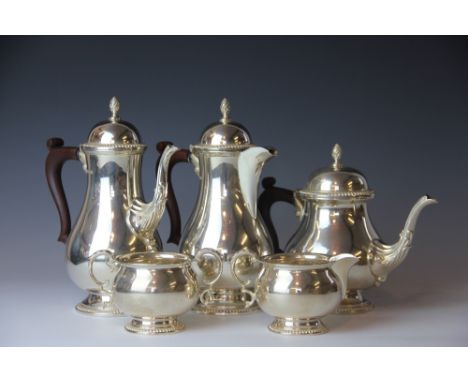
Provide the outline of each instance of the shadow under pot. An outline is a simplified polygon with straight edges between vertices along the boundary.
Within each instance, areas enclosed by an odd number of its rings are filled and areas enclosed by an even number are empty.
[[[300,224],[284,250],[289,253],[319,253],[330,257],[338,253],[351,253],[360,261],[350,270],[348,278],[348,287],[345,298],[336,311],[342,314],[364,313],[372,309],[374,305],[363,298],[361,291],[381,284],[385,281],[389,273],[403,262],[411,247],[416,223],[423,208],[438,201],[426,195],[421,197],[413,207],[397,242],[391,245],[382,242],[368,215],[367,202],[374,197],[374,191],[368,188],[367,180],[359,171],[341,164],[342,148],[337,144],[332,150],[333,164],[314,172],[304,188],[296,191],[275,187],[275,178],[265,178],[262,183],[265,189],[259,198],[259,209],[274,243],[275,251],[280,252],[277,235],[270,214],[271,206],[279,200],[295,205]]]
[[[218,280],[222,271],[222,261],[218,254],[211,250],[202,250],[193,258],[184,254],[167,252],[145,252],[114,256],[109,251],[101,251],[92,255],[89,265],[90,275],[103,291],[112,296],[111,301],[121,313],[133,317],[125,327],[128,332],[150,335],[179,332],[184,329],[184,324],[179,321],[178,317],[193,308],[199,299],[203,302],[212,285]],[[113,276],[111,279],[101,280],[97,277],[98,270],[94,264],[106,264]],[[213,261],[217,263],[217,271],[210,274],[201,271],[199,264],[206,261]],[[104,262],[95,262],[100,258],[105,258]],[[209,288],[202,291],[202,287]]]
[[[255,284],[254,297],[251,301],[256,300],[261,309],[266,313],[276,318],[268,327],[272,332],[289,335],[323,334],[329,331],[320,318],[334,312],[344,297],[347,286],[348,270],[358,261],[352,254],[341,254],[330,257],[314,254],[276,254],[258,258],[249,252],[244,252],[232,257],[232,273],[245,287],[249,287],[250,281],[242,277],[239,266],[245,258],[249,258],[253,261],[261,264],[261,269]]]

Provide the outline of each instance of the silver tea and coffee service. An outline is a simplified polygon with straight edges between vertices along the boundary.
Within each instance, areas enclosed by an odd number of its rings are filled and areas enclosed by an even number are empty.
[[[110,103],[111,117],[92,128],[86,142],[77,147],[66,147],[60,138],[49,138],[46,165],[46,178],[60,217],[61,229],[58,240],[66,244],[67,271],[73,282],[89,295],[75,307],[78,311],[89,315],[109,317],[124,315],[132,317],[126,328],[130,332],[142,334],[160,334],[180,331],[183,327],[178,317],[191,309],[201,314],[232,315],[250,313],[260,309],[275,318],[268,329],[279,334],[319,334],[327,331],[320,318],[333,313],[361,313],[369,311],[373,305],[362,297],[362,290],[381,284],[390,272],[402,263],[411,246],[416,221],[422,208],[437,201],[425,195],[413,206],[397,244],[387,245],[381,241],[368,216],[367,203],[374,195],[362,173],[341,164],[342,149],[338,144],[332,149],[333,165],[314,172],[303,189],[295,191],[275,186],[276,179],[270,177],[263,180],[264,192],[258,197],[260,175],[265,163],[277,154],[277,150],[254,145],[250,134],[244,126],[231,120],[229,103],[225,98],[221,103],[221,119],[205,128],[198,142],[185,149],[179,149],[168,141],[161,141],[156,146],[160,156],[156,164],[156,183],[152,200],[144,202],[141,185],[141,166],[145,148],[135,127],[119,118],[120,104],[114,96]],[[170,175],[175,165],[182,162],[191,163],[199,180],[197,200],[182,233],[180,213]],[[76,222],[72,227],[61,175],[63,164],[69,160],[80,160],[87,177],[87,193]],[[295,205],[300,221],[298,228],[282,253],[270,214],[271,206],[280,200]],[[180,246],[178,252],[164,251],[157,229],[167,207],[171,225],[169,241]]]

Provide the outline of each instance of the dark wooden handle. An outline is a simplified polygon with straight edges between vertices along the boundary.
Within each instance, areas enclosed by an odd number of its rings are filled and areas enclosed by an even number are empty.
[[[169,237],[167,241],[169,243],[179,244],[181,236],[181,217],[177,201],[172,184],[172,170],[175,165],[182,162],[189,162],[190,155],[190,151],[186,149],[180,149],[171,156],[168,171],[168,190],[166,206],[168,211],[171,227]],[[157,151],[162,155],[163,152],[167,145],[172,144],[172,142],[166,141],[161,141],[156,146]],[[160,155],[156,165],[156,174],[161,157]]]
[[[263,179],[262,184],[264,190],[261,194],[258,200],[258,207],[263,220],[272,240],[275,252],[282,252],[279,246],[279,242],[276,230],[272,221],[271,214],[271,208],[274,203],[278,201],[282,201],[294,205],[294,192],[291,190],[283,188],[275,187],[276,179],[273,177],[267,177]]]
[[[61,227],[58,241],[65,243],[69,235],[71,228],[70,214],[68,205],[62,182],[62,169],[65,162],[69,160],[78,160],[78,147],[64,147],[64,141],[60,138],[50,138],[47,142],[47,146],[49,150],[46,160],[45,167],[46,177],[48,185],[59,214]]]

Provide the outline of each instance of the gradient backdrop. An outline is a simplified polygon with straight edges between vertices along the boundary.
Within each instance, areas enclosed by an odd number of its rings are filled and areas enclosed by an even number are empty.
[[[439,199],[440,204],[423,210],[417,227],[413,249],[405,263],[393,273],[384,287],[368,292],[388,316],[369,315],[365,325],[359,318],[353,321],[355,333],[336,328],[336,332],[309,342],[289,342],[270,335],[267,341],[249,342],[232,333],[226,343],[237,345],[392,344],[390,337],[378,336],[394,320],[404,327],[407,318],[416,329],[401,334],[402,345],[468,345],[468,261],[467,152],[468,122],[468,38],[449,37],[58,37],[52,38],[2,37],[0,41],[0,104],[2,177],[0,235],[0,345],[68,345],[171,344],[172,339],[145,342],[118,330],[106,332],[108,324],[79,316],[72,307],[85,294],[72,285],[65,272],[62,244],[55,241],[59,231],[58,216],[44,180],[47,137],[61,136],[69,146],[84,142],[93,124],[108,117],[108,100],[115,95],[121,100],[121,116],[137,126],[148,148],[144,159],[143,178],[145,194],[150,196],[154,184],[155,142],[168,139],[183,148],[197,141],[205,126],[219,118],[219,101],[226,96],[232,103],[232,118],[246,125],[257,145],[276,146],[280,155],[265,166],[263,176],[277,176],[279,186],[302,188],[312,170],[330,163],[331,146],[338,142],[343,146],[343,163],[362,170],[376,194],[368,209],[378,230],[386,242],[395,242],[412,204],[425,192]],[[198,181],[189,165],[179,165],[174,172],[174,183],[184,222],[190,213],[197,194]],[[64,166],[64,180],[74,221],[85,193],[85,176],[78,161]],[[278,204],[273,210],[282,246],[298,226],[291,206]],[[80,323],[103,335],[90,340],[75,327]],[[223,345],[221,325],[211,339],[193,344]],[[163,239],[169,234],[167,216],[159,227]],[[187,346],[191,337],[177,337]],[[401,315],[391,314],[401,308]],[[261,316],[262,324],[270,318]],[[189,315],[188,322],[198,320]]]

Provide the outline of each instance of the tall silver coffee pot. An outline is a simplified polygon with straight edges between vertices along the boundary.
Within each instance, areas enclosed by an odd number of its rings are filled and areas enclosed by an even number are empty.
[[[257,211],[257,196],[259,179],[262,168],[266,161],[276,154],[275,150],[252,145],[250,135],[244,126],[230,120],[230,106],[228,102],[225,98],[221,104],[222,120],[207,127],[201,137],[200,143],[192,145],[186,152],[187,158],[193,164],[195,172],[200,179],[200,186],[197,200],[193,211],[185,226],[180,246],[180,252],[193,256],[201,249],[211,249],[217,251],[223,259],[223,274],[213,286],[213,290],[205,297],[205,304],[198,304],[195,309],[201,313],[224,315],[244,313],[258,308],[249,304],[251,294],[243,292],[240,283],[232,276],[230,262],[233,255],[240,251],[248,251],[256,256],[268,255],[273,251],[272,242],[261,218]],[[244,276],[248,274],[255,279],[258,266],[253,264],[249,259],[239,266]],[[211,266],[214,274],[214,264],[205,263],[205,273]]]
[[[120,120],[118,113],[120,105],[115,96],[110,103],[111,116],[109,120],[98,124],[92,129],[87,142],[77,147],[64,147],[62,138],[52,138],[48,140],[49,153],[46,160],[46,175],[50,190],[59,212],[61,224],[61,232],[58,240],[66,244],[67,269],[70,277],[77,286],[89,293],[88,297],[75,307],[78,311],[92,315],[111,316],[118,313],[107,294],[102,292],[90,276],[88,265],[90,256],[99,251],[107,251],[116,255],[163,249],[156,230],[165,208],[167,196],[167,173],[170,159],[177,150],[174,146],[167,146],[160,158],[153,200],[149,203],[144,203],[141,185],[141,171],[142,157],[146,146],[140,143],[139,135],[135,127],[129,123]],[[71,230],[69,210],[60,175],[65,162],[72,159],[80,160],[87,175],[88,186],[84,203],[76,223]],[[97,259],[96,272],[104,277],[108,269],[104,263],[105,257]]]
[[[290,190],[273,186],[276,181],[272,178],[265,178],[263,182],[265,189],[259,199],[259,208],[274,241],[276,250],[279,251],[277,236],[271,221],[270,206],[277,201],[283,201],[295,204],[300,223],[298,228],[286,246],[286,253],[317,253],[331,256],[341,253],[351,253],[360,260],[349,271],[347,293],[338,310],[339,313],[360,313],[372,309],[373,305],[362,297],[361,291],[384,282],[390,272],[401,264],[410,250],[417,220],[422,209],[438,201],[425,195],[418,200],[410,212],[399,240],[393,245],[383,244],[367,213],[367,201],[374,197],[374,192],[368,188],[367,180],[360,172],[352,168],[341,166],[342,148],[336,144],[332,151],[333,164],[314,172],[310,177],[305,188],[294,192]]]

